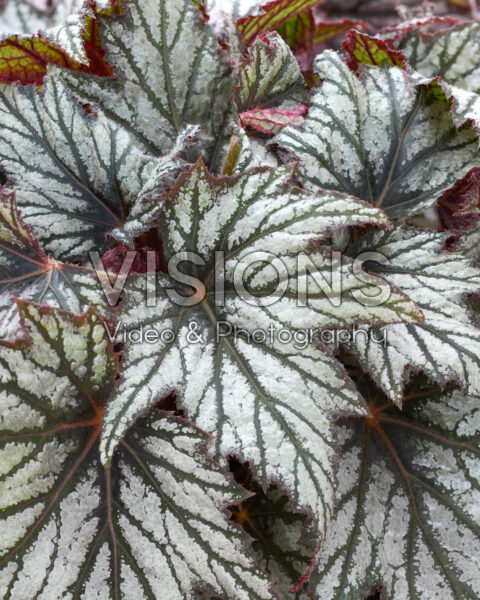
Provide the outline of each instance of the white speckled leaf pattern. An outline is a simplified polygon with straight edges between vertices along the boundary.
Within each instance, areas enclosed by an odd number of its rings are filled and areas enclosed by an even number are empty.
[[[334,307],[319,289],[312,290],[310,305],[302,308],[297,305],[293,283],[283,299],[266,308],[261,301],[253,306],[240,299],[229,281],[233,265],[254,250],[275,251],[284,261],[289,272],[295,277],[296,263],[290,253],[309,248],[311,239],[323,237],[334,229],[352,224],[385,222],[381,212],[355,200],[332,192],[312,194],[285,185],[292,171],[292,165],[271,169],[252,169],[239,178],[213,179],[199,162],[176,184],[166,209],[163,234],[167,258],[180,251],[195,251],[205,259],[206,267],[200,267],[198,274],[210,292],[216,250],[226,250],[225,307],[215,307],[211,294],[200,304],[189,308],[176,305],[166,296],[174,281],[162,276],[157,283],[157,306],[146,306],[143,277],[127,283],[125,300],[120,313],[119,340],[124,328],[128,331],[139,328],[174,332],[174,341],[126,340],[119,387],[109,404],[105,420],[102,443],[103,461],[108,462],[125,429],[159,398],[175,389],[189,418],[214,436],[215,455],[221,460],[229,453],[251,462],[264,486],[273,479],[288,487],[298,505],[311,507],[323,529],[330,518],[333,484],[330,459],[335,455],[330,426],[334,414],[363,412],[363,403],[340,365],[327,351],[309,343],[302,349],[272,339],[272,344],[250,343],[243,336],[216,338],[216,329],[224,327],[221,321],[252,331],[256,329],[292,330],[373,320],[379,322],[417,321],[422,316],[407,298],[395,290],[385,307],[362,307],[351,295],[351,290],[364,286],[351,275],[348,260],[344,266],[345,276],[342,308]],[[250,289],[264,292],[271,283],[272,274],[267,269],[254,272]],[[312,254],[325,277],[330,277],[332,268],[326,256],[319,251]],[[198,344],[190,332],[196,330],[201,339]]]
[[[455,247],[455,251],[456,251],[470,258],[478,260],[480,259],[480,227],[477,222],[474,228],[464,233],[459,233],[459,240]]]
[[[248,56],[239,71],[236,93],[236,101],[239,112],[247,111],[251,109],[268,108],[273,106],[285,108],[293,108],[300,102],[306,103],[308,99],[305,83],[298,63],[288,46],[278,34],[272,33],[255,41],[248,52]]]
[[[32,229],[46,251],[59,260],[80,259],[91,249],[101,251],[107,244],[106,236],[113,228],[128,224],[128,208],[133,205],[133,220],[138,229],[150,227],[149,205],[137,212],[134,204],[153,190],[155,181],[175,172],[178,167],[172,156],[154,158],[140,151],[125,131],[110,122],[102,115],[87,117],[77,102],[56,76],[49,75],[40,93],[34,86],[0,85],[0,115],[3,125],[0,131],[0,166],[13,180],[18,205],[25,221]],[[180,135],[190,135],[192,131],[188,130]],[[142,220],[142,211],[148,216]]]
[[[480,23],[468,23],[434,33],[423,33],[419,31],[413,31],[402,40],[400,47],[411,67],[423,75],[429,77],[441,77],[450,84],[471,92],[480,93]]]
[[[245,555],[241,532],[227,521],[224,506],[243,499],[243,492],[208,458],[203,447],[207,437],[186,422],[157,410],[139,421],[123,441],[108,471],[101,465],[97,446],[103,409],[115,372],[115,361],[103,327],[93,313],[82,317],[22,303],[20,307],[31,341],[17,347],[0,343],[0,597],[15,600],[74,598],[85,600],[193,600],[195,587],[223,597],[242,600],[271,599],[267,583]]]
[[[247,135],[241,126],[235,124],[232,128],[232,137],[229,146],[230,147],[232,143],[237,145],[238,156],[234,165],[232,174],[239,175],[247,169],[251,167],[274,167],[278,166],[279,162],[277,158],[270,150],[270,149],[257,140]]]
[[[338,474],[337,505],[336,518],[320,552],[317,569],[312,581],[312,588],[315,598],[334,600],[362,599],[372,586],[382,585],[384,597],[394,600],[476,600],[480,594],[480,476],[478,466],[480,455],[480,413],[478,399],[456,392],[411,402],[403,411],[385,411],[380,418],[381,435],[376,429],[369,429],[363,420],[342,427],[338,433],[342,442],[342,460]]]
[[[99,283],[93,271],[89,269],[50,260],[21,218],[16,205],[14,193],[8,194],[0,192],[0,337],[10,339],[21,333],[14,297],[62,308],[80,314],[91,303],[98,311],[106,316],[111,316]]]
[[[233,78],[210,27],[202,21],[200,12],[191,0],[128,0],[125,4],[127,13],[119,19],[98,17],[102,45],[107,51],[106,60],[115,68],[116,80],[85,77],[78,73],[64,73],[69,85],[82,97],[90,101],[98,102],[108,117],[118,122],[140,140],[154,153],[165,153],[171,148],[177,135],[186,124],[202,125],[203,135],[201,146],[204,157],[211,166],[219,160],[219,150],[231,111]]]
[[[367,340],[365,336],[358,336],[351,350],[371,374],[380,387],[398,404],[402,403],[404,382],[407,377],[406,368],[424,372],[431,378],[442,385],[451,380],[456,380],[469,394],[480,395],[480,331],[466,296],[480,292],[480,270],[473,262],[458,254],[442,251],[447,236],[433,231],[405,230],[399,227],[390,232],[380,232],[365,236],[354,249],[359,252],[373,250],[382,253],[390,260],[391,265],[379,266],[374,270],[400,288],[420,307],[425,317],[425,324],[400,324],[386,327],[387,345],[377,344]],[[382,337],[377,333],[377,340]]]
[[[334,189],[357,196],[377,206],[382,206],[389,216],[397,218],[414,214],[433,204],[440,194],[478,164],[477,144],[474,130],[468,125],[457,132],[453,123],[448,104],[438,89],[434,91],[423,85],[416,85],[409,75],[397,68],[364,67],[360,77],[353,75],[335,51],[325,51],[316,60],[316,70],[322,82],[320,89],[314,93],[309,114],[301,127],[285,127],[275,140],[300,160],[298,173],[304,186],[310,189]]]
[[[430,34],[413,31],[403,39],[400,48],[404,53],[411,67],[424,77],[432,79],[436,77],[442,77],[440,83],[448,98],[452,98],[452,105],[451,110],[456,125],[460,126],[469,121],[473,122],[478,132],[480,132],[480,62],[479,56],[480,48],[480,24],[469,22],[446,30]]]

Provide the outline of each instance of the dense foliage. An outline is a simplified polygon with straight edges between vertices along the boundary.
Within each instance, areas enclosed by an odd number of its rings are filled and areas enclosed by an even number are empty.
[[[0,597],[9,600],[271,600],[476,600],[480,593],[480,28],[475,0],[398,5],[392,0],[228,0],[0,0]]]

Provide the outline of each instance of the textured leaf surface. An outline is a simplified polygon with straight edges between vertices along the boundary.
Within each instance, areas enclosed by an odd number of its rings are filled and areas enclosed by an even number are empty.
[[[471,92],[480,92],[480,65],[478,56],[480,51],[480,25],[476,23],[470,23],[435,33],[423,33],[419,31],[414,31],[403,40],[400,46],[410,65],[425,76],[434,77],[440,76],[450,84]]]
[[[456,252],[473,259],[480,260],[480,168],[475,168],[470,171],[465,178],[459,181],[449,190],[440,197],[438,204],[438,213],[442,226],[454,235],[447,241],[448,246]]]
[[[39,10],[29,2],[18,0],[7,0],[1,10],[1,30],[3,34],[12,34],[29,35],[34,34],[41,30],[53,31],[58,28],[56,32],[63,40],[66,51],[80,62],[87,62],[81,39],[81,33],[84,20],[82,10],[86,13],[92,14],[87,4],[82,0],[74,0],[70,2],[57,2],[48,10]],[[105,2],[99,3],[105,7]]]
[[[396,409],[380,408],[381,402],[370,402],[372,420],[361,420],[342,427],[339,434],[342,440],[342,461],[338,475],[337,516],[320,554],[314,589],[315,597],[336,600],[349,600],[363,597],[372,586],[382,585],[384,595],[391,600],[475,600],[480,595],[480,516],[479,512],[480,490],[478,471],[480,422],[478,399],[464,396],[457,391],[442,396],[422,398],[422,394],[413,395],[402,413]]]
[[[244,172],[247,168],[254,167],[276,167],[280,164],[277,158],[269,148],[254,138],[247,135],[241,126],[234,125],[232,128],[232,135],[226,155],[224,164],[222,174],[227,175],[238,175]]]
[[[89,302],[102,313],[108,314],[99,283],[93,272],[88,269],[62,263],[49,259],[22,219],[15,202],[14,194],[0,193],[0,337],[10,338],[19,333],[18,313],[13,297],[20,298],[55,306],[78,313],[86,309]]]
[[[379,265],[375,269],[405,292],[421,309],[425,317],[425,324],[410,325],[406,324],[385,327],[387,344],[378,344],[362,335],[358,336],[352,350],[386,394],[401,406],[404,380],[408,375],[407,368],[426,373],[430,378],[443,385],[450,380],[455,380],[470,394],[480,394],[480,332],[466,296],[480,291],[480,269],[460,255],[442,251],[447,237],[432,231],[406,230],[398,228],[389,233],[385,232],[369,235],[359,242],[354,251],[375,250],[390,259],[390,265]],[[383,339],[377,331],[376,339]]]
[[[474,168],[462,179],[456,182],[454,186],[445,192],[438,200],[437,207],[439,218],[444,228],[453,231],[461,231],[470,228],[480,220],[480,168]]]
[[[362,21],[345,18],[336,20],[328,19],[323,12],[320,19],[316,18],[313,9],[304,12],[289,20],[277,30],[292,50],[300,64],[303,73],[307,81],[311,76],[313,66],[313,62],[317,54],[325,49],[325,43],[335,37],[345,33],[350,29],[355,28],[362,30],[368,28],[367,24]]]
[[[108,14],[121,11],[117,2],[99,2],[97,6],[87,2],[58,2],[52,10],[41,12],[27,2],[20,0],[10,0],[0,12],[1,21],[0,42],[0,81],[20,81],[24,84],[33,83],[41,84],[46,73],[48,63],[106,77],[113,76],[113,71],[104,58],[104,53],[99,41],[96,19],[96,10]]]
[[[468,257],[478,260],[480,259],[480,228],[478,224],[475,227],[461,234],[455,246],[455,251],[456,251]]]
[[[288,125],[297,126],[302,123],[309,108],[303,105],[299,105],[298,107],[288,110],[275,108],[252,110],[244,112],[239,115],[241,121],[244,126],[249,126],[265,134],[275,135],[279,133],[284,126]]]
[[[313,10],[309,9],[289,19],[276,30],[285,41],[294,54],[306,51],[310,51],[314,43],[315,27],[315,19]]]
[[[276,583],[274,589],[280,598],[295,600],[306,600],[307,596],[302,591],[290,593],[310,568],[317,545],[315,536],[311,529],[312,522],[305,513],[296,511],[289,501],[288,495],[273,485],[266,491],[255,481],[248,466],[239,464],[234,461],[234,474],[236,481],[255,495],[247,499],[240,505],[232,509],[232,520],[241,525],[253,539],[252,548],[261,563]]]
[[[236,101],[239,111],[243,112],[253,109],[263,109],[275,106],[286,108],[294,108],[298,102],[307,102],[308,98],[304,81],[298,64],[290,49],[278,34],[271,34],[257,39],[249,50],[248,57],[240,70],[235,96]]]
[[[451,110],[455,122],[458,127],[467,122],[472,122],[480,135],[480,76],[479,61],[477,57],[480,46],[480,28],[478,23],[468,23],[432,34],[427,32],[423,34],[414,30],[402,38],[400,45],[408,60],[409,64],[428,80],[437,77],[441,77],[438,83],[452,103]]]
[[[178,165],[172,162],[171,156],[156,159],[138,150],[127,133],[109,122],[102,115],[87,117],[77,102],[55,76],[50,76],[39,94],[34,86],[0,85],[0,114],[4,125],[0,132],[0,167],[13,179],[18,205],[25,221],[42,244],[46,252],[61,260],[80,258],[90,249],[101,250],[106,247],[106,234],[116,227],[120,227],[128,221],[128,208],[152,191],[159,179],[175,172]],[[151,221],[148,212],[151,207],[142,205],[134,207],[132,219],[138,224],[143,210],[147,211],[146,225]]]
[[[360,65],[371,65],[380,67],[385,65],[395,66],[401,68],[405,68],[405,58],[401,52],[391,49],[384,41],[379,38],[372,37],[357,31],[350,31],[347,35],[347,39],[343,42],[342,46],[347,55],[347,63],[351,70],[357,73]]]
[[[207,459],[202,444],[206,437],[187,423],[158,411],[140,420],[128,434],[108,471],[99,463],[98,440],[103,411],[115,371],[115,361],[102,326],[92,313],[76,319],[62,312],[21,303],[21,311],[31,341],[16,347],[5,343],[0,346],[1,392],[0,452],[2,457],[0,540],[0,595],[11,600],[70,597],[160,600],[165,598],[165,589],[172,600],[193,599],[193,587],[244,600],[271,598],[268,588],[244,554],[241,534],[226,522],[224,505],[242,499],[242,494],[213,462]]]
[[[233,80],[210,27],[203,20],[200,12],[191,0],[130,0],[125,3],[127,13],[119,19],[99,17],[99,33],[102,45],[107,50],[107,61],[115,68],[116,80],[94,79],[75,73],[68,73],[68,84],[88,101],[98,102],[108,117],[118,122],[155,153],[164,153],[170,150],[178,134],[186,124],[200,124],[204,133],[203,154],[209,164],[213,164],[218,158],[219,143],[223,140],[224,130],[230,114]]]
[[[176,185],[166,211],[163,232],[167,258],[184,251],[196,252],[204,263],[192,272],[192,264],[186,266],[188,275],[198,274],[208,294],[196,305],[180,306],[169,299],[167,289],[172,288],[185,297],[186,291],[164,276],[157,279],[157,305],[147,306],[143,279],[127,283],[117,336],[120,341],[127,332],[119,386],[106,412],[102,444],[103,461],[108,462],[126,427],[158,399],[175,389],[189,418],[215,436],[214,449],[219,459],[229,454],[251,462],[265,487],[272,478],[288,486],[299,505],[312,507],[322,528],[329,519],[332,481],[329,461],[333,452],[330,424],[332,413],[362,411],[362,402],[337,361],[324,350],[307,343],[303,349],[294,347],[292,342],[281,343],[271,334],[271,343],[227,334],[233,326],[247,330],[296,329],[346,323],[364,319],[378,321],[419,320],[417,308],[395,290],[386,306],[364,307],[355,300],[351,292],[365,286],[352,275],[349,261],[342,266],[344,296],[341,310],[331,304],[320,289],[313,289],[307,307],[297,306],[295,280],[289,281],[284,297],[265,307],[261,296],[276,288],[276,274],[266,263],[249,275],[247,284],[251,292],[260,296],[249,304],[242,299],[232,285],[232,272],[241,259],[247,260],[253,251],[274,252],[283,259],[288,273],[279,275],[282,282],[297,272],[296,251],[309,248],[310,240],[351,223],[384,222],[381,212],[337,193],[310,194],[286,186],[293,166],[249,171],[238,179],[213,179],[198,162]],[[224,266],[217,264],[217,274],[225,270],[225,306],[216,306],[212,294],[216,251],[225,251]],[[319,251],[311,255],[325,278],[339,267],[332,265],[330,256]],[[128,332],[151,329],[166,337],[150,340]]]
[[[335,189],[355,195],[385,209],[393,218],[413,214],[434,203],[437,197],[470,169],[479,164],[474,131],[468,126],[457,132],[450,115],[448,105],[440,90],[415,85],[403,71],[397,68],[383,69],[365,67],[361,78],[356,77],[333,51],[325,51],[316,61],[318,75],[323,82],[321,87],[314,95],[308,117],[300,128],[285,127],[276,139],[279,144],[287,148],[300,159],[299,172],[302,183],[310,189]]]
[[[242,33],[243,41],[248,45],[254,40],[256,36],[275,29],[291,18],[313,6],[320,3],[322,0],[274,0],[261,6],[258,11],[258,14],[252,14],[237,21],[237,24]]]

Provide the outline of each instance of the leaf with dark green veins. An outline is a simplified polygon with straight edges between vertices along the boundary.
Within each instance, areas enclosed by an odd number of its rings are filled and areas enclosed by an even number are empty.
[[[313,11],[311,9],[300,13],[293,17],[277,28],[277,31],[287,44],[294,54],[311,50],[314,42],[315,28],[315,19]]]
[[[189,172],[180,177],[167,204],[162,233],[167,260],[181,252],[196,252],[198,265],[187,263],[187,274],[200,278],[207,291],[203,298],[200,290],[182,306],[169,298],[172,291],[184,296],[188,292],[167,276],[159,276],[156,287],[157,302],[147,303],[144,278],[127,281],[124,300],[119,315],[118,341],[125,341],[119,386],[107,409],[103,430],[102,458],[107,465],[126,428],[155,402],[175,389],[180,406],[193,421],[213,435],[212,447],[220,461],[228,454],[250,461],[264,487],[272,479],[286,486],[299,506],[311,506],[323,531],[330,516],[332,485],[330,460],[334,455],[330,430],[331,420],[337,413],[363,412],[363,403],[340,365],[323,347],[277,340],[278,331],[331,326],[374,321],[378,323],[421,320],[422,315],[410,300],[396,290],[383,306],[364,306],[354,298],[359,291],[370,287],[353,276],[351,262],[335,263],[327,250],[312,250],[311,242],[349,224],[386,223],[382,212],[347,196],[332,192],[308,193],[287,184],[292,174],[292,164],[273,169],[250,169],[238,178],[213,178],[199,161]],[[305,266],[297,266],[297,253],[305,250],[325,280],[330,280],[333,271],[343,278],[342,304],[334,306],[319,287],[312,286],[307,307],[297,303],[296,276],[305,276]],[[284,296],[271,292],[277,288],[276,273],[260,256],[261,268],[249,270],[246,286],[256,297],[247,302],[232,284],[232,275],[238,264],[256,257],[255,252],[275,252],[288,271],[280,274],[281,286],[287,285]],[[225,270],[225,306],[214,304],[215,266],[219,275]],[[235,327],[248,331],[262,330],[272,338],[263,342],[227,333]],[[123,332],[153,330],[154,339],[123,336]],[[222,265],[216,251],[225,251]]]
[[[126,0],[126,14],[119,19],[99,17],[99,35],[107,54],[107,60],[114,67],[116,79],[109,80],[86,76],[79,73],[65,73],[68,85],[88,102],[97,102],[108,117],[120,124],[156,155],[170,151],[178,135],[187,123],[201,125],[203,133],[199,146],[207,163],[214,166],[220,161],[219,150],[232,109],[231,105],[233,81],[229,67],[209,26],[204,20],[201,13],[191,0]]]
[[[421,309],[425,318],[425,324],[401,324],[384,327],[384,333],[374,330],[375,338],[359,334],[350,349],[384,392],[401,407],[404,384],[411,371],[420,371],[443,386],[450,381],[457,381],[469,394],[480,395],[480,329],[468,300],[469,295],[480,293],[480,270],[476,264],[462,256],[442,250],[449,236],[428,230],[403,229],[399,227],[389,232],[377,232],[364,236],[353,248],[353,253],[371,251],[378,252],[389,260],[389,264],[375,266],[375,271],[405,292]],[[377,344],[374,339],[386,341]]]
[[[459,235],[458,239],[454,245],[455,251],[456,251],[470,258],[478,260],[480,259],[480,228],[477,224],[475,227]]]
[[[452,85],[467,91],[480,93],[480,24],[469,22],[443,31],[435,32],[412,31],[400,42],[400,47],[411,67],[423,75],[434,78],[439,76]],[[393,32],[386,35],[393,36]]]
[[[238,20],[237,24],[241,32],[245,44],[250,44],[258,35],[272,31],[283,24],[287,20],[320,3],[323,0],[273,0],[259,7],[257,14],[251,14]]]
[[[287,109],[293,108],[300,102],[306,103],[308,99],[305,83],[298,64],[290,49],[277,33],[258,37],[249,50],[248,55],[240,69],[238,77],[238,85],[235,91],[235,99],[239,112],[243,112],[253,109],[263,109],[275,106]]]
[[[278,143],[300,159],[298,174],[303,185],[309,189],[334,189],[357,196],[377,206],[382,206],[390,217],[399,217],[412,215],[433,204],[439,196],[478,163],[479,157],[475,133],[471,126],[466,126],[457,131],[451,117],[448,103],[440,89],[416,84],[408,74],[396,67],[388,68],[364,67],[360,78],[355,76],[336,53],[327,50],[317,58],[316,68],[322,83],[320,89],[314,92],[308,116],[301,127],[285,127],[275,139]]]
[[[402,412],[386,403],[371,390],[369,417],[340,425],[338,434],[342,444],[342,460],[338,474],[337,516],[320,552],[317,570],[312,579],[313,597],[332,600],[362,599],[372,587],[382,587],[382,597],[394,600],[476,600],[480,594],[480,489],[478,467],[480,455],[480,412],[478,399],[462,395],[459,391],[440,394],[420,389],[411,393]]]
[[[137,235],[152,225],[152,206],[142,200],[160,186],[163,179],[178,174],[179,163],[174,158],[192,131],[190,127],[180,135],[180,142],[170,155],[158,158],[146,154],[136,147],[127,132],[107,120],[102,114],[87,116],[62,83],[52,74],[46,80],[40,93],[34,86],[0,85],[0,112],[4,126],[0,131],[0,166],[11,179],[22,216],[46,251],[58,260],[82,259],[91,248],[100,251],[108,246],[106,236],[117,227],[119,236],[133,230]],[[157,202],[156,214],[162,209]]]
[[[361,64],[379,66],[387,65],[394,66],[404,69],[406,66],[405,58],[401,51],[397,51],[389,47],[382,39],[373,37],[354,30],[348,32],[347,38],[342,44],[343,49],[347,55],[347,64],[353,72],[357,73]]]
[[[436,81],[451,102],[451,111],[455,124],[459,127],[466,123],[473,123],[480,137],[480,71],[477,57],[480,44],[480,31],[478,23],[465,22],[436,32],[430,32],[426,29],[408,28],[404,32],[402,23],[385,34],[391,45],[396,45],[405,55],[410,66],[415,69],[418,82]]]
[[[248,466],[233,460],[233,473],[237,482],[254,494],[237,507],[232,507],[232,520],[241,525],[253,539],[252,549],[275,583],[274,589],[280,598],[295,600],[307,600],[304,591],[289,593],[310,569],[317,546],[316,536],[312,530],[312,519],[305,513],[296,511],[287,494],[274,485],[265,491],[254,479]]]
[[[14,297],[58,307],[78,313],[84,311],[90,303],[104,316],[112,317],[95,272],[90,269],[59,262],[49,258],[23,221],[16,205],[14,193],[8,194],[0,190],[0,338],[11,338],[20,333],[20,325]]]
[[[244,553],[244,537],[226,519],[225,505],[242,500],[246,496],[204,452],[205,435],[186,422],[157,410],[139,420],[126,436],[107,471],[100,462],[98,443],[104,409],[115,376],[116,362],[104,328],[92,312],[80,317],[26,303],[20,303],[21,316],[31,340],[16,344],[0,343],[0,449],[1,463],[0,502],[0,595],[11,600],[76,597],[80,599],[163,600],[168,589],[168,600],[194,600],[194,588],[241,600],[271,600],[267,583]]]

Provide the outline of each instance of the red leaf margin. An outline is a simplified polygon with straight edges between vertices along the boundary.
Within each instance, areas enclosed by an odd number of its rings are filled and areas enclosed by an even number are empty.
[[[105,59],[105,53],[99,37],[97,15],[122,15],[124,11],[122,7],[122,0],[111,0],[109,9],[98,10],[94,0],[88,0],[85,5],[88,12],[84,17],[83,44],[88,61],[87,65],[76,61],[71,57],[59,46],[48,40],[44,33],[40,31],[36,34],[29,36],[14,34],[0,41],[0,82],[10,83],[17,82],[23,85],[33,84],[41,86],[46,75],[48,64],[54,64],[61,67],[103,77],[114,77],[114,70]]]

